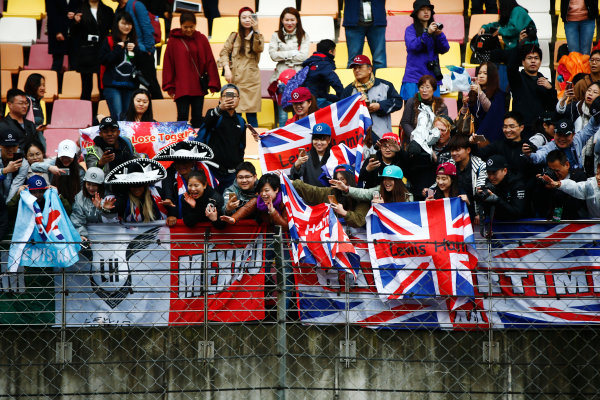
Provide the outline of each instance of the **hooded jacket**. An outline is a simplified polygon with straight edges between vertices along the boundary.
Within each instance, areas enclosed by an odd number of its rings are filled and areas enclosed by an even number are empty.
[[[333,55],[316,52],[302,63],[303,67],[309,66],[309,71],[303,85],[309,89],[311,93],[317,98],[324,98],[332,102],[338,102],[344,88],[337,74],[334,72],[336,68]],[[336,91],[336,95],[329,94],[330,86]]]
[[[413,23],[405,29],[405,41],[407,52],[407,60],[405,73],[402,82],[413,83],[417,83],[423,75],[433,75],[432,71],[427,68],[428,61],[439,61],[439,54],[444,54],[448,52],[450,47],[447,38],[443,32],[438,35],[431,35],[425,30],[421,35],[417,36],[416,30]],[[440,80],[437,84],[441,84]]]

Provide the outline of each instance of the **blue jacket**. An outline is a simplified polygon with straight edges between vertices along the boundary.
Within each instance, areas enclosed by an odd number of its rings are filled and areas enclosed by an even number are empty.
[[[480,135],[484,135],[490,142],[494,142],[503,139],[504,137],[502,130],[503,121],[504,119],[506,94],[502,91],[498,90],[491,99],[491,105],[487,112],[482,108],[479,100],[469,105],[469,109],[474,117],[474,122],[476,133]]]
[[[344,27],[353,27],[358,26],[359,21],[360,3],[363,0],[345,0],[343,24]],[[372,13],[373,17],[373,26],[387,26],[385,0],[371,0]]]
[[[154,29],[151,24],[150,18],[148,14],[148,11],[142,1],[138,0],[129,0],[124,7],[124,11],[125,11],[132,15],[134,22],[134,26],[138,39],[138,46],[140,51],[154,53],[155,49],[155,43],[153,35]],[[135,5],[135,14],[134,11],[134,3]]]
[[[405,33],[405,42],[407,50],[407,57],[406,70],[403,79],[403,83],[417,83],[423,75],[434,75],[427,67],[427,62],[439,60],[439,54],[444,54],[449,51],[449,44],[447,38],[443,32],[438,35],[430,36],[426,30],[419,36],[417,36],[414,23],[406,28]],[[437,84],[441,84],[440,80]]]
[[[302,86],[306,86],[316,98],[324,98],[331,102],[338,102],[344,88],[337,74],[334,72],[336,68],[333,55],[316,52],[302,63],[303,67],[310,66],[309,71],[305,80]],[[336,95],[329,94],[330,85],[335,90]]]

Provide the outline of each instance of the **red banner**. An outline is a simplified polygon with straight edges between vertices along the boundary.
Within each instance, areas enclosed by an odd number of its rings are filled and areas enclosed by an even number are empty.
[[[171,228],[171,292],[169,325],[185,325],[204,322],[206,312],[206,321],[228,322],[232,323],[264,319],[265,315],[264,289],[265,277],[265,229],[252,221],[242,221],[223,230],[216,229],[210,224],[200,224],[192,229],[185,227],[179,220],[177,225]],[[212,229],[205,254],[205,242],[203,233],[208,228]]]

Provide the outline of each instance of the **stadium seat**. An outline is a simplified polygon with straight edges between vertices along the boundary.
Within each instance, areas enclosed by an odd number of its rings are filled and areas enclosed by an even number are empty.
[[[63,76],[63,80],[61,90],[58,99],[80,99],[82,86],[81,77],[80,73],[76,71],[66,71]]]
[[[44,0],[8,0],[6,10],[3,14],[4,17],[9,17],[32,18],[39,20],[44,17],[46,12]]]
[[[279,29],[279,17],[261,17],[258,21],[260,30],[264,37],[265,42],[270,42],[273,34],[275,32]],[[303,26],[305,25],[303,21]],[[303,20],[304,22],[304,17],[302,20]]]
[[[458,107],[456,99],[450,98],[443,98],[444,103],[445,103],[448,108],[448,114],[453,120],[457,118],[458,114]]]
[[[259,127],[268,129],[268,130],[272,129],[275,125],[275,118],[274,105],[272,99],[261,99],[261,112],[257,113],[258,125]],[[243,117],[247,120],[245,113]]]
[[[257,14],[260,16],[275,16],[279,17],[283,9],[288,7],[292,7],[296,8],[296,0],[260,0],[258,9]],[[248,2],[245,3],[248,4]]]
[[[271,71],[275,69],[277,64],[276,62],[272,60],[268,51],[269,43],[264,43],[264,51],[261,53],[259,63],[258,65],[259,69],[264,70],[269,70]]]
[[[322,16],[308,16],[302,17],[302,21],[303,27],[307,33],[309,32],[311,42],[317,43],[324,39],[328,39],[335,40],[335,32],[334,21],[332,17]]]
[[[228,0],[219,2],[219,12],[222,17],[238,17],[239,10],[243,7],[249,6],[254,9],[254,1],[242,0]]]
[[[24,68],[26,70],[30,70],[34,69],[39,70],[50,70],[52,66],[52,55],[48,53],[48,44],[38,44],[36,43],[31,46],[28,63]],[[65,56],[63,59],[63,70],[68,70],[68,57]]]
[[[24,63],[23,50],[23,46],[19,44],[3,43],[0,46],[0,62],[1,70],[5,70],[9,71],[14,74],[19,72],[23,67]]]
[[[48,127],[49,129],[64,128],[68,128],[79,129],[89,127],[92,122],[92,105],[91,101],[84,100],[65,99],[61,100],[56,100],[53,105],[52,113]]]
[[[464,5],[463,0],[432,0],[431,2],[434,6],[436,14],[458,14],[462,15],[464,11]],[[410,10],[412,12],[412,6]]]
[[[255,141],[250,130],[246,130],[246,145],[244,157],[245,158],[257,160],[259,159],[259,150],[258,152],[259,143]],[[254,129],[260,134],[267,131],[269,129],[259,127]]]
[[[27,77],[33,73],[38,73],[44,76],[45,80],[46,89],[46,93],[43,99],[47,102],[53,102],[58,95],[58,84],[57,75],[56,71],[46,70],[24,70],[19,72],[18,79],[18,83],[17,87],[23,90]]]
[[[209,98],[205,97],[203,105],[203,109],[202,114],[206,116],[207,111],[214,108],[218,106],[219,102],[219,98]]]
[[[562,45],[567,43],[566,40],[557,40],[554,44],[554,51],[552,61],[552,63],[555,69],[557,68],[559,64],[557,58],[559,49]]]
[[[251,158],[245,159],[245,161],[247,161],[253,164],[255,168],[257,173],[257,177],[260,178],[262,175],[262,171],[260,161],[257,159]]]
[[[549,48],[549,44],[550,42],[546,40],[539,40],[539,45],[542,51],[542,60],[541,67],[548,67],[551,65],[551,61],[552,55],[550,52]]]
[[[57,156],[55,152],[58,148],[59,143],[63,140],[68,139],[73,141],[79,145],[79,141],[80,137],[79,129],[72,129],[59,128],[55,129],[46,129],[44,132],[44,136],[46,140],[47,155],[51,157]]]
[[[206,36],[209,37],[208,23],[207,19],[201,14],[196,14],[196,30],[202,33]],[[171,23],[171,30],[175,29],[180,28],[180,14],[175,15],[174,13]]]
[[[7,91],[12,88],[12,76],[11,71],[5,70],[1,70],[0,74],[0,80],[1,100],[2,102],[6,102]]]
[[[170,98],[170,97],[166,91],[162,90],[163,77],[162,70],[157,70],[156,73],[158,83],[161,89],[162,94],[164,99],[166,99]]]
[[[402,80],[405,72],[405,68],[384,68],[376,70],[376,76],[381,79],[387,80],[393,84],[397,91],[399,91],[401,86]]]
[[[476,14],[471,16],[468,35],[467,39],[470,41],[470,39],[477,35],[482,26],[489,23],[498,21],[498,15],[484,14]],[[468,41],[467,45],[468,48]]]
[[[21,18],[13,17],[15,18],[4,17],[0,19],[0,43],[13,43],[20,44],[23,46],[30,46],[37,40],[37,27],[36,20],[32,18]]]
[[[168,42],[160,49],[160,55],[158,55],[158,50],[156,53],[155,57],[159,57],[159,60],[156,66],[156,69],[162,71],[164,63],[164,59],[167,48]]]
[[[537,32],[538,39],[548,41],[552,40],[552,18],[550,14],[546,13],[529,13],[530,16],[535,23],[536,24]]]
[[[160,27],[161,37],[160,42],[156,43],[155,46],[156,47],[162,47],[166,42],[166,29],[165,22],[164,18],[158,18]]]
[[[386,47],[387,67],[390,68],[406,67],[406,63],[407,53],[405,42],[391,41],[386,43]]]
[[[556,33],[556,39],[557,41],[562,40],[566,40],[566,37],[564,25],[564,22],[559,16],[558,21]],[[596,41],[597,35],[597,29],[595,29],[594,34],[593,40]],[[536,23],[537,25],[537,20]]]
[[[396,15],[394,16],[387,16],[387,27],[385,37],[385,41],[404,41],[405,29],[413,23],[413,19],[407,15]]]
[[[43,18],[41,22],[41,25],[38,38],[36,41],[37,44],[41,44],[48,43],[47,26],[47,18]]]
[[[460,46],[458,42],[449,42],[450,48],[448,52],[439,56],[440,64],[443,67],[448,65],[461,66],[461,51]]]
[[[385,5],[388,12],[395,14],[410,14],[413,10],[413,5],[412,7],[413,1],[411,0],[387,0]]]
[[[446,36],[448,41],[452,41],[462,43],[464,42],[465,32],[465,23],[463,15],[451,14],[437,14],[436,12],[435,19],[436,21],[444,25],[443,31]]]
[[[544,13],[549,14],[551,10],[551,0],[518,0],[518,4],[526,9],[530,13]],[[559,6],[560,8],[560,3]]]
[[[301,6],[300,13],[302,18],[313,15],[328,16],[336,19],[338,15],[338,0],[303,0]]]
[[[220,17],[213,20],[212,30],[212,34],[210,40],[211,43],[224,43],[229,36],[231,32],[237,31],[238,27],[238,17]]]
[[[346,42],[345,27],[344,29],[343,25],[340,25],[339,31],[338,42]]]
[[[98,108],[97,112],[99,115],[108,116],[110,115],[110,113],[106,100],[100,100],[98,103]]]
[[[273,74],[273,70],[262,70],[261,68],[260,72],[261,86],[261,98],[267,99],[271,98],[267,90],[270,84],[270,80]]]
[[[224,43],[210,43],[212,54],[213,52],[213,56],[215,59],[215,61],[219,61],[217,60],[219,59],[221,50],[223,49]],[[265,49],[265,51],[269,51],[267,50]]]
[[[337,44],[336,49],[336,53],[334,61],[335,61],[336,68],[340,68],[343,69],[347,68],[348,58],[348,50],[346,42],[342,42]],[[369,47],[366,41],[363,48],[363,54],[368,56],[372,61],[372,55]]]
[[[152,100],[152,104],[154,119],[159,122],[170,122],[177,121],[177,112],[176,103],[171,99],[158,99],[156,100]]]
[[[348,69],[336,69],[336,73],[338,76],[343,86],[344,87],[345,87],[350,84],[355,80],[354,75],[352,70]],[[335,94],[335,91],[331,87],[329,93],[334,94]]]

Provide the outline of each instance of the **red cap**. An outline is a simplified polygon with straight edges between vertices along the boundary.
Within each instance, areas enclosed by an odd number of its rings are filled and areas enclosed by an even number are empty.
[[[446,162],[439,165],[438,166],[436,170],[436,175],[443,175],[456,176],[457,174],[456,166],[450,162]],[[440,173],[440,169],[441,171],[443,168],[443,172]]]
[[[243,7],[239,10],[238,17],[242,15],[241,14],[245,11],[248,11],[253,14],[254,14],[254,12],[252,8],[248,7]]]
[[[296,71],[295,70],[290,68],[291,69],[287,69],[281,72],[278,78],[279,81],[284,84],[287,84],[290,79],[296,74]]]
[[[350,68],[351,68],[355,65],[367,65],[372,66],[371,60],[365,55],[358,55],[354,57],[349,67]]]
[[[392,140],[397,143],[399,144],[399,136],[392,132],[387,132],[389,133],[384,133],[381,138],[380,141],[388,140]]]
[[[306,101],[311,100],[312,96],[312,95],[309,89],[305,87],[299,87],[295,89],[294,89],[291,94],[291,99],[288,101],[291,103],[300,103]]]

